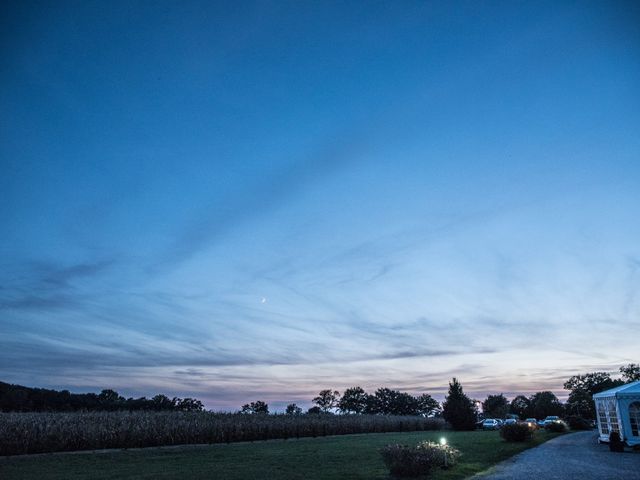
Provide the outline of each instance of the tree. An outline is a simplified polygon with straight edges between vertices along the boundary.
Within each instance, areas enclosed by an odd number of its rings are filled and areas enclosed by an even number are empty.
[[[544,391],[536,393],[529,398],[531,415],[539,419],[543,419],[549,416],[555,415],[559,416],[563,414],[564,410],[563,406],[556,396],[551,391]]]
[[[529,400],[526,396],[522,395],[518,395],[511,401],[510,406],[510,411],[512,414],[516,414],[520,417],[521,421],[529,416],[530,403]]]
[[[292,404],[287,405],[285,412],[288,415],[298,415],[302,414],[302,409],[294,403],[290,403]]]
[[[307,414],[314,415],[318,415],[322,413],[322,410],[317,406],[313,406],[308,409]]]
[[[374,393],[377,413],[385,415],[406,415],[412,413],[406,413],[411,407],[411,396],[407,394],[402,394],[398,391],[387,388],[380,388]],[[414,406],[414,412],[417,407],[417,402]]]
[[[603,372],[593,372],[582,375],[571,376],[564,384],[564,388],[570,392],[566,407],[569,413],[591,419],[595,419],[595,406],[592,397],[595,394],[624,384],[624,380],[612,379],[609,373]]]
[[[357,386],[346,389],[343,394],[337,405],[340,411],[344,413],[348,413],[359,414],[364,412],[367,405],[367,394],[361,387]]]
[[[631,363],[625,366],[619,368],[624,380],[628,383],[640,380],[640,364],[635,364]]]
[[[591,395],[587,390],[581,389],[576,389],[570,393],[565,405],[566,413],[589,419],[595,419],[596,414],[594,402]]]
[[[485,401],[482,404],[483,411],[485,418],[505,418],[508,412],[509,408],[509,403],[506,397],[502,394],[498,395],[489,395]]]
[[[176,406],[177,398],[169,399],[166,395],[160,394],[155,396],[151,399],[152,405],[152,409],[160,411],[163,410],[172,410]]]
[[[186,411],[190,412],[197,411],[203,411],[204,407],[203,403],[199,400],[191,398],[185,398],[183,399],[177,399],[176,405],[176,409],[182,411]]]
[[[564,384],[564,388],[571,391],[581,389],[593,394],[625,384],[622,380],[612,379],[609,373],[603,372],[593,372],[582,375],[571,376]]]
[[[393,415],[407,416],[412,415],[414,416],[418,414],[418,399],[405,392],[401,392],[392,390],[389,406],[388,414]]]
[[[474,430],[477,417],[477,409],[475,403],[467,396],[464,393],[461,385],[455,377],[449,384],[449,392],[443,404],[443,416],[446,421],[450,423],[454,430]]]
[[[105,410],[111,410],[111,411],[120,409],[125,403],[125,399],[122,397],[115,391],[111,389],[105,389],[97,396],[100,407],[100,409]],[[55,397],[55,396],[51,398],[52,401]]]
[[[428,416],[426,417],[435,415],[441,411],[441,407],[439,403],[433,398],[428,394],[423,394],[416,398],[418,407],[417,412],[419,415]]]
[[[367,394],[365,401],[365,408],[363,413],[373,415],[382,413],[378,397],[375,395]]]
[[[118,392],[115,391],[111,389],[105,389],[101,391],[101,392],[98,396],[101,402],[106,403],[113,403],[117,402],[120,397],[118,393]]]
[[[269,414],[268,404],[262,401],[258,400],[259,401],[251,402],[250,404],[246,404],[242,406],[240,413],[249,414]]]
[[[340,395],[338,391],[333,391],[329,389],[319,391],[319,395],[313,399],[313,403],[317,404],[317,406],[321,409],[323,413],[329,413],[332,409],[336,407],[338,403]]]
[[[117,405],[119,399],[121,398],[117,392],[111,389],[104,389],[98,396],[99,401],[102,406],[108,409]]]

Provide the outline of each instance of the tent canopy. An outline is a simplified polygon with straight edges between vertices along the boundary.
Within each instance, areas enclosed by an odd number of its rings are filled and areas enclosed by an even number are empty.
[[[593,399],[605,398],[610,397],[622,398],[629,397],[640,397],[640,381],[637,381],[620,386],[610,389],[593,395]]]

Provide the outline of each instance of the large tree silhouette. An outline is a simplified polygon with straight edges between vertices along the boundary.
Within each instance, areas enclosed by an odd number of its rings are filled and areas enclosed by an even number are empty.
[[[449,385],[449,392],[443,404],[443,416],[447,422],[449,422],[454,430],[474,430],[477,419],[477,409],[474,402],[470,398],[464,394],[462,386],[454,376]]]

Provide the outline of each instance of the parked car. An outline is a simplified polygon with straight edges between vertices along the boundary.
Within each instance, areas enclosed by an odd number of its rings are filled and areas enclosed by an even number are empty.
[[[543,426],[545,426],[551,423],[553,423],[560,422],[560,418],[557,416],[548,416],[544,419],[543,424]]]
[[[495,430],[499,429],[501,425],[499,421],[496,419],[486,419],[483,421],[482,428],[485,430]]]
[[[544,424],[545,420],[537,420],[537,425],[540,427],[544,427]]]
[[[533,429],[538,428],[539,425],[537,419],[533,418],[528,418],[523,422],[525,423],[531,428]]]
[[[512,418],[509,418],[504,420],[503,425],[513,425],[518,423],[516,419]]]

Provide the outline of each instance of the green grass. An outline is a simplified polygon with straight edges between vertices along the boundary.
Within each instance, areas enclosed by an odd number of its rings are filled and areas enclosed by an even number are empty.
[[[0,476],[3,480],[24,479],[52,480],[101,479],[204,479],[208,480],[297,479],[313,480],[318,479],[387,479],[388,475],[377,449],[391,443],[417,444],[421,440],[438,440],[444,436],[450,444],[462,452],[460,463],[448,471],[435,471],[429,478],[440,480],[461,479],[486,469],[496,463],[558,435],[545,432],[537,432],[530,443],[508,443],[503,441],[497,432],[445,432],[441,431],[352,435],[220,445],[144,449],[103,453],[61,454],[46,454],[33,456],[0,458]]]

